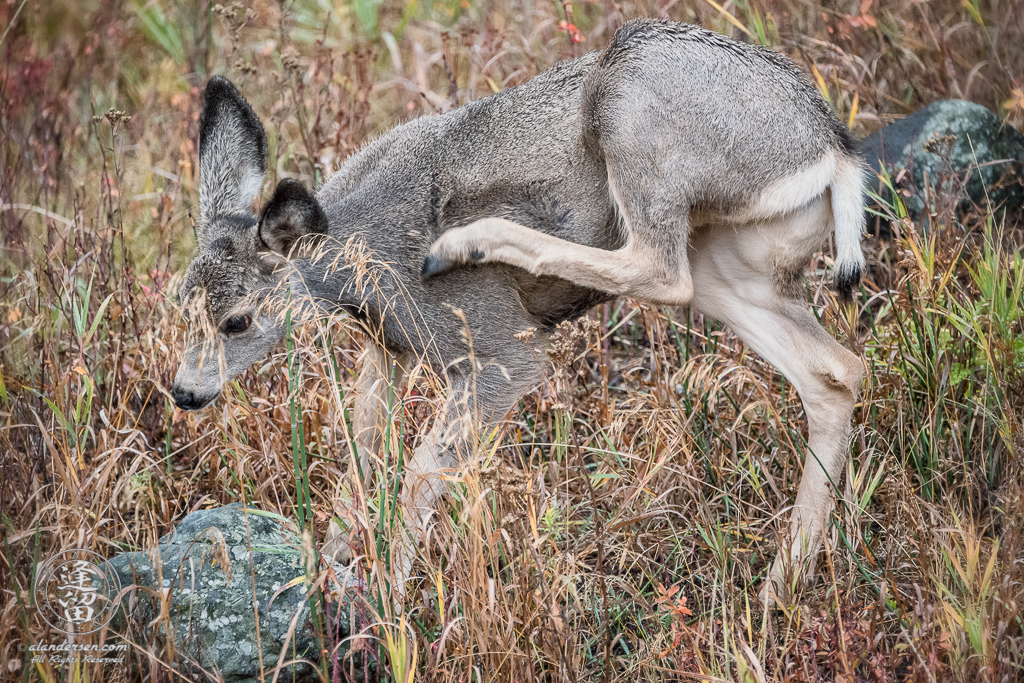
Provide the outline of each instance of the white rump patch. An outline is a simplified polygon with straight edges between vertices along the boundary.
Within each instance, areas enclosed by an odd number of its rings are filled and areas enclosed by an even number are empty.
[[[830,152],[818,161],[804,169],[771,184],[747,207],[729,216],[730,221],[755,221],[787,214],[808,204],[822,195],[835,179],[837,162],[835,154]]]

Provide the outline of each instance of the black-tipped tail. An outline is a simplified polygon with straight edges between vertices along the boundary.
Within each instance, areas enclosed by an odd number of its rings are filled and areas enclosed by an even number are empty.
[[[836,256],[834,268],[835,289],[844,302],[849,302],[860,283],[865,262],[860,243],[864,227],[864,210],[863,203],[865,175],[862,161],[847,156],[838,159],[834,178],[830,184],[831,198],[835,229]]]
[[[853,265],[847,266],[841,265],[834,271],[834,288],[843,303],[848,303],[852,301],[855,293],[859,288],[862,278],[862,270],[859,265]]]

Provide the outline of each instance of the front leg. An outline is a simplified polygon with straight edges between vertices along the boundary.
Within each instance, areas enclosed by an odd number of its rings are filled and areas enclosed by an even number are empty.
[[[446,476],[476,452],[480,435],[491,433],[491,428],[504,418],[525,392],[541,379],[541,367],[525,344],[511,343],[501,363],[483,361],[474,378],[455,377],[452,391],[429,433],[424,437],[406,466],[401,497],[401,513],[404,529],[397,531],[392,551],[393,590],[396,597],[401,598],[404,594],[418,543],[426,539],[437,501],[448,491],[449,482]],[[507,372],[507,368],[516,370],[515,374]]]
[[[360,357],[357,366],[358,375],[355,387],[353,418],[353,438],[355,443],[356,457],[364,489],[368,483],[370,456],[378,457],[382,454],[384,446],[383,440],[390,415],[389,404],[398,400],[398,393],[408,360],[404,357],[396,360],[382,347],[371,341]],[[334,512],[325,537],[322,553],[342,564],[348,564],[352,559],[354,542],[353,531],[367,522],[361,518],[349,492],[337,491],[334,502]],[[394,381],[390,378],[394,368]]]
[[[459,445],[448,443],[446,422],[439,416],[434,426],[415,450],[413,457],[406,466],[400,505],[404,524],[396,533],[392,554],[393,592],[400,599],[405,593],[405,584],[410,579],[413,560],[417,546],[426,538],[435,503],[447,492],[449,485],[443,474],[458,466],[458,459],[453,455]]]
[[[382,347],[371,341],[358,361],[353,414],[353,435],[357,450],[360,473],[365,485],[369,470],[369,456],[380,456],[384,449],[384,441],[391,409],[399,397],[398,393],[409,362],[406,357],[395,358]]]

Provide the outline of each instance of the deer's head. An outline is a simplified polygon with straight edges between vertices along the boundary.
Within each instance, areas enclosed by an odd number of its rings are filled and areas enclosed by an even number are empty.
[[[289,255],[327,231],[327,218],[313,196],[297,180],[281,180],[271,199],[257,216],[251,207],[262,186],[267,164],[267,144],[264,130],[256,114],[230,81],[216,76],[207,85],[200,123],[200,218],[196,227],[200,252],[187,269],[179,294],[187,329],[187,347],[174,380],[171,397],[179,408],[196,411],[214,402],[226,383],[264,356],[283,338],[284,327],[280,312],[287,295],[285,283]]]

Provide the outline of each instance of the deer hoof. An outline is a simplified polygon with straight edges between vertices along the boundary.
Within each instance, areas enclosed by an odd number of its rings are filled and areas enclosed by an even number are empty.
[[[354,556],[352,547],[350,541],[349,534],[344,531],[336,521],[331,520],[326,534],[324,543],[321,549],[321,555],[325,556],[342,565],[346,565],[350,564]]]
[[[421,280],[425,281],[435,276],[442,274],[451,270],[458,265],[456,261],[433,254],[429,254],[424,262],[421,271]]]

